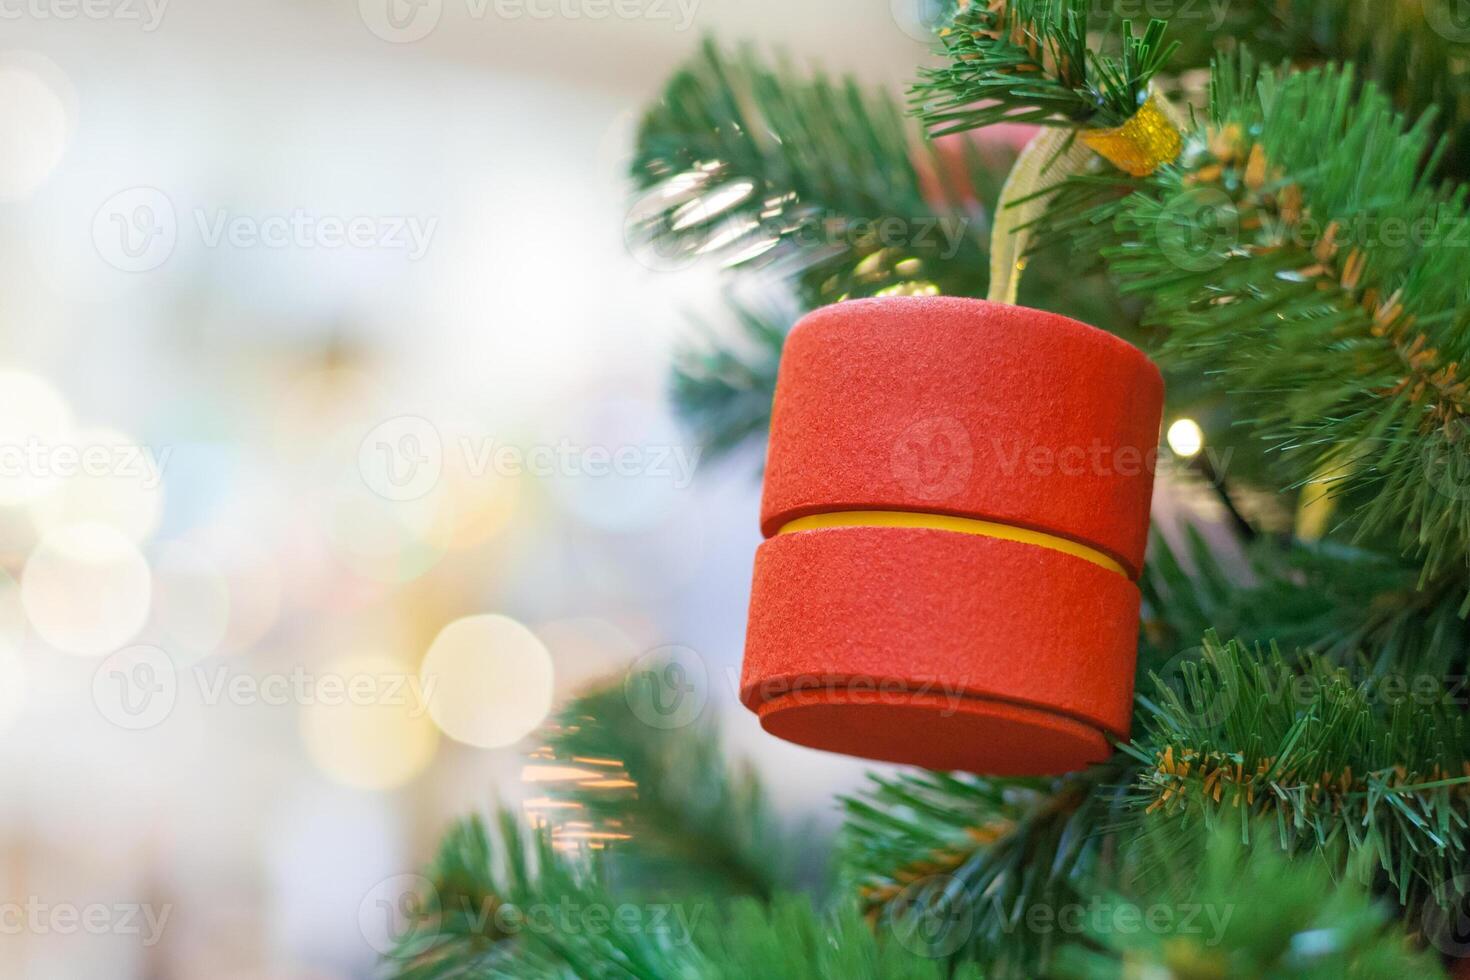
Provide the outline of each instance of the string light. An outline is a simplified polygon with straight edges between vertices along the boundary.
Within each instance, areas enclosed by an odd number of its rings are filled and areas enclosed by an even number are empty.
[[[1173,452],[1183,458],[1193,458],[1203,449],[1204,436],[1200,426],[1191,418],[1181,418],[1172,423],[1167,431],[1167,442]]]

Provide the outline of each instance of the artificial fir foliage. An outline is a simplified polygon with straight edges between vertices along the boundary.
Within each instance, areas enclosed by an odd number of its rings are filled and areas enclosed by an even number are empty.
[[[1468,952],[1456,933],[1470,861],[1470,735],[1466,726],[1470,522],[1469,253],[1469,31],[1437,0],[1387,5],[1358,0],[1180,4],[1141,28],[1116,15],[1134,5],[1063,0],[972,0],[954,5],[903,114],[900,99],[704,47],[646,115],[638,140],[633,242],[664,262],[719,261],[774,297],[757,312],[737,306],[740,335],[727,342],[708,332],[677,364],[675,402],[712,448],[725,450],[764,432],[786,330],[802,311],[844,299],[894,293],[987,294],[990,232],[1010,155],[984,150],[971,132],[1001,121],[1035,123],[1069,137],[1125,126],[1149,99],[1173,99],[1179,154],[1138,177],[1099,157],[1043,186],[1021,293],[1029,304],[1081,317],[1144,347],[1167,372],[1167,415],[1201,418],[1231,494],[1277,501],[1240,542],[1186,530],[1182,544],[1155,537],[1140,581],[1143,609],[1132,734],[1105,763],[1058,778],[996,778],[958,773],[883,771],[848,801],[836,841],[776,825],[749,774],[727,764],[710,728],[663,730],[638,724],[622,681],[570,704],[545,742],[543,762],[572,755],[617,761],[619,778],[573,781],[548,791],[609,834],[606,850],[570,854],[557,825],[466,822],[452,831],[427,877],[434,883],[387,974],[408,980],[466,977],[1433,976]],[[688,932],[501,928],[501,918],[465,911],[561,901],[585,907],[671,901],[700,919]],[[1059,926],[1067,909],[1173,910],[1147,928],[1119,929],[1116,915]],[[833,874],[793,873],[792,854],[832,854]],[[1180,920],[1184,907],[1215,908],[1218,928],[1200,930]],[[935,244],[918,233],[949,220],[963,233]],[[945,154],[922,133],[963,140]],[[1312,519],[1291,517],[1316,497]]]

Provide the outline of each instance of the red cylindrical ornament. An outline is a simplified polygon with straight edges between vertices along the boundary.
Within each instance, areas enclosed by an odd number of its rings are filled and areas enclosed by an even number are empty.
[[[787,339],[776,388],[761,515],[764,541],[757,553],[740,696],[769,732],[795,743],[879,760],[997,775],[1060,774],[1108,757],[1108,734],[1125,738],[1129,729],[1140,598],[1135,582],[1143,561],[1163,394],[1161,374],[1142,353],[1110,334],[1059,315],[1003,304],[948,297],[892,297],[844,302],[805,316]]]

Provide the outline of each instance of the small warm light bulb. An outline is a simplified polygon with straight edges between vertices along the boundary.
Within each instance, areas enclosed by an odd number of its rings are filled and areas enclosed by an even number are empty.
[[[1204,438],[1202,430],[1194,420],[1187,418],[1182,418],[1171,424],[1167,432],[1167,442],[1174,453],[1185,458],[1192,458],[1200,452],[1203,446]]]

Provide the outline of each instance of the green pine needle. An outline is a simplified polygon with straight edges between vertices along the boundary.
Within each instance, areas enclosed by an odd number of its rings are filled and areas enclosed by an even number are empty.
[[[758,269],[796,284],[806,307],[894,290],[928,289],[955,295],[984,295],[988,273],[984,247],[989,227],[973,209],[974,198],[988,199],[1009,165],[1008,156],[974,150],[942,157],[904,116],[900,106],[884,93],[866,91],[850,80],[835,82],[820,74],[805,79],[784,64],[766,66],[747,49],[733,58],[709,43],[669,82],[660,101],[647,113],[639,129],[632,175],[643,195],[631,217],[631,246],[657,268],[681,267],[703,256],[733,268]]]
[[[547,785],[547,795],[578,806],[577,819],[605,829],[613,825],[632,839],[612,842],[606,855],[616,882],[637,881],[640,891],[750,895],[763,898],[794,887],[813,869],[804,865],[800,851],[772,813],[762,789],[748,765],[728,763],[712,719],[707,716],[671,730],[650,724],[652,699],[665,692],[660,672],[671,668],[665,663],[631,674],[621,682],[593,690],[566,705],[544,738],[557,764],[576,767],[578,758],[616,761],[606,778]]]
[[[977,1],[958,14],[942,36],[947,62],[942,68],[923,70],[913,97],[922,118],[935,135],[959,132],[1004,121],[1059,126],[1116,127],[1132,117],[1147,98],[1149,82],[1169,61],[1177,45],[1163,43],[1164,21],[1151,20],[1142,36],[1134,36],[1131,23],[1125,21],[1118,55],[1101,55],[1088,45],[1089,0],[1003,0],[985,4]]]
[[[1230,396],[1235,414],[1278,454],[1294,486],[1333,473],[1339,533],[1368,543],[1386,536],[1421,564],[1423,587],[1447,574],[1464,575],[1470,550],[1470,395],[1459,367],[1470,362],[1470,281],[1462,274],[1470,240],[1465,188],[1442,189],[1429,181],[1438,152],[1428,119],[1409,125],[1372,85],[1359,89],[1351,72],[1332,68],[1292,73],[1261,72],[1246,56],[1217,64],[1209,120],[1190,134],[1180,162],[1140,181],[1077,180],[1058,196],[1047,219],[1054,233],[1071,233],[1080,252],[1103,255],[1123,291],[1148,298],[1147,321],[1165,338],[1158,356],[1172,369],[1205,372]]]
[[[671,397],[681,419],[693,429],[696,440],[711,458],[726,453],[751,438],[762,435],[768,428],[779,361],[789,323],[732,303],[732,311],[740,329],[739,335],[730,342],[712,341],[682,349],[674,367]]]
[[[1188,842],[1204,827],[1233,826],[1244,839],[1255,839],[1256,818],[1268,818],[1272,839],[1291,850],[1331,857],[1336,847],[1371,856],[1400,903],[1413,912],[1429,901],[1445,904],[1454,899],[1452,880],[1470,857],[1470,739],[1462,706],[1464,692],[1437,674],[1393,674],[1369,677],[1306,653],[1295,660],[1219,640],[1207,633],[1199,659],[1188,663],[1168,681],[1157,677],[1140,692],[1140,731],[1124,750],[1143,767],[1127,798],[1130,815],[1122,826],[1140,837],[1170,828],[1177,858],[1198,850]]]
[[[1074,980],[1121,980],[1126,977],[1257,978],[1261,980],[1397,980],[1404,977],[1434,978],[1444,976],[1433,957],[1413,950],[1402,932],[1393,928],[1391,911],[1350,881],[1337,880],[1321,862],[1288,860],[1274,848],[1264,829],[1252,836],[1260,843],[1245,849],[1238,835],[1223,829],[1210,837],[1201,877],[1184,893],[1164,888],[1130,894],[1109,895],[1087,908],[1098,912],[1076,916],[1091,944],[1075,943],[1063,953],[1056,974]]]

